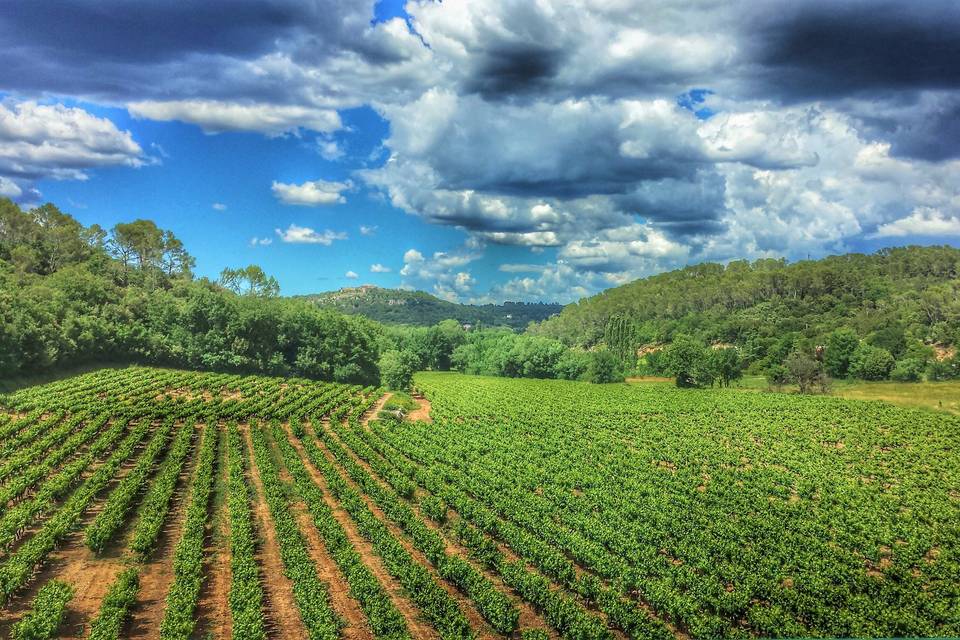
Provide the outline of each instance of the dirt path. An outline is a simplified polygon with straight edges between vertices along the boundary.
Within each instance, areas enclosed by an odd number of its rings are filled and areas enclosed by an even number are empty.
[[[257,560],[262,570],[261,579],[263,584],[264,594],[265,625],[271,638],[286,640],[296,640],[308,637],[294,599],[292,583],[285,575],[276,534],[265,498],[264,488],[255,459],[249,427],[244,426],[241,430],[247,449],[250,463],[250,475],[252,494],[252,502],[251,506],[255,528],[262,543],[257,548]]]
[[[388,529],[393,536],[404,548],[416,562],[424,566],[438,584],[459,604],[471,627],[478,638],[494,638],[499,637],[486,622],[475,607],[474,603],[454,586],[440,577],[436,570],[426,557],[420,551],[415,548],[401,528],[389,518],[383,512],[349,476],[342,468],[326,447],[322,440],[317,439],[316,443],[327,458],[327,460],[341,471],[341,478],[354,490],[358,493],[368,508]]]
[[[129,640],[154,640],[159,638],[159,630],[166,606],[165,600],[173,579],[173,558],[175,549],[180,539],[190,497],[190,485],[198,462],[197,449],[202,437],[200,433],[195,435],[186,463],[182,469],[171,503],[171,508],[150,560],[142,566],[140,573],[140,585],[136,604],[133,608],[125,637]],[[197,425],[197,429],[202,433],[206,428],[202,425]]]
[[[411,421],[421,421],[432,424],[433,420],[430,414],[432,408],[430,401],[420,394],[417,394],[412,396],[414,400],[418,402],[419,407],[408,414],[407,419]]]
[[[387,570],[369,542],[358,531],[349,515],[332,496],[329,487],[321,473],[314,467],[307,456],[299,439],[291,437],[290,441],[297,450],[312,479],[320,488],[323,493],[324,500],[343,529],[354,548],[361,556],[364,563],[382,585],[405,620],[412,636],[418,640],[427,640],[439,638],[435,629],[426,621],[421,619],[419,610],[413,602],[409,600],[403,587]]]
[[[96,615],[107,590],[124,566],[122,552],[126,542],[115,543],[103,554],[99,556],[90,550],[84,543],[85,529],[103,509],[106,499],[124,477],[130,472],[143,448],[142,443],[119,470],[83,515],[78,527],[63,540],[57,549],[48,554],[42,566],[25,589],[9,602],[0,614],[0,637],[6,637],[10,629],[30,608],[37,591],[51,579],[59,579],[75,587],[75,595],[68,607],[67,615],[60,629],[59,638],[78,639],[83,637],[90,623]]]
[[[197,610],[198,621],[193,638],[204,638],[211,636],[217,640],[229,640],[232,636],[232,618],[229,605],[229,593],[232,577],[230,542],[230,525],[228,500],[228,481],[227,448],[223,445],[220,454],[218,471],[212,503],[204,553],[205,565],[204,573],[206,578],[201,589]]]

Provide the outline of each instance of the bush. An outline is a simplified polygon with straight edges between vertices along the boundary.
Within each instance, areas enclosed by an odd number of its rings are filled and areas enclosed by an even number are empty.
[[[927,368],[928,381],[943,381],[952,380],[960,378],[960,357],[955,356],[951,358],[938,361],[934,360],[930,362]]]
[[[692,337],[684,335],[677,335],[665,351],[666,369],[670,376],[674,377],[678,387],[693,387],[703,385],[706,381],[706,368],[707,353],[704,345]]]
[[[883,380],[888,379],[895,364],[892,354],[885,349],[865,344],[861,344],[852,356],[849,371],[852,376],[865,380]]]
[[[606,349],[602,349],[592,353],[587,374],[587,378],[590,382],[597,383],[603,383],[622,382],[624,379],[623,375],[618,370],[618,358],[610,351]]]
[[[784,365],[780,364],[777,364],[767,368],[764,374],[769,387],[773,388],[777,391],[781,391],[784,386],[790,383],[790,373]]]
[[[574,349],[570,349],[561,356],[555,367],[555,374],[558,379],[573,380],[579,380],[584,378],[591,365],[591,357],[589,353],[585,351]]]
[[[382,384],[392,390],[405,390],[409,388],[418,364],[418,359],[414,353],[408,350],[389,350],[383,354],[379,362]]]
[[[891,379],[901,382],[916,382],[921,380],[925,369],[925,364],[923,360],[912,358],[907,358],[897,362],[890,375]]]
[[[795,351],[788,357],[784,363],[790,381],[797,384],[801,393],[812,393],[818,390],[822,392],[826,391],[828,384],[823,364],[805,352]]]
[[[831,333],[827,340],[824,358],[827,373],[834,377],[845,377],[848,373],[852,358],[859,345],[859,338],[853,330],[848,328],[842,328]]]

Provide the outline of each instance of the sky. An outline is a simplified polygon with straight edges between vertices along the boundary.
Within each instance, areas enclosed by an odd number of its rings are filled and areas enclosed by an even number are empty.
[[[910,244],[960,244],[960,4],[953,0],[890,1],[884,0],[389,0],[184,0],[5,0],[0,11],[0,193],[27,208],[49,200],[84,223],[105,226],[144,217],[177,234],[197,260],[196,274],[216,278],[222,268],[260,264],[289,296],[363,284],[421,289],[449,300],[476,303],[512,300],[568,302],[638,278],[703,261],[781,257],[791,260]]]

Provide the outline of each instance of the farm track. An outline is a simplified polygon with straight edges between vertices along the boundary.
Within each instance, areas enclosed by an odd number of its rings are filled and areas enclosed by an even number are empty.
[[[296,450],[300,458],[315,484],[320,487],[325,502],[345,532],[352,545],[361,556],[363,562],[385,588],[394,604],[404,618],[414,638],[428,640],[439,639],[439,634],[427,621],[423,620],[417,607],[409,598],[405,590],[388,571],[373,547],[359,532],[351,517],[333,496],[329,486],[321,473],[313,465],[303,449],[302,442],[287,431],[289,440]]]
[[[142,567],[140,573],[140,586],[131,618],[126,627],[126,638],[130,640],[156,640],[159,636],[159,630],[166,606],[166,597],[173,580],[173,561],[174,551],[179,540],[190,498],[189,487],[199,459],[195,454],[202,436],[207,429],[206,425],[198,425],[187,461],[180,473],[175,491],[171,501],[171,508],[154,550]]]

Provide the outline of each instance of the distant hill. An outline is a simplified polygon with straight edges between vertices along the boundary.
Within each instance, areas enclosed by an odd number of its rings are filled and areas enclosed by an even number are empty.
[[[498,305],[470,305],[451,303],[424,292],[382,288],[369,285],[363,285],[358,287],[344,288],[337,291],[301,296],[322,307],[331,308],[347,314],[361,315],[383,323],[430,326],[447,319],[454,319],[464,324],[481,325],[485,327],[505,326],[515,329],[524,329],[531,321],[538,322],[546,319],[562,310],[563,306],[559,304],[508,302]]]
[[[798,340],[819,345],[835,328],[850,328],[869,343],[886,348],[899,358],[913,345],[924,343],[939,354],[951,353],[960,340],[960,249],[947,246],[886,248],[872,254],[849,254],[792,263],[781,260],[734,261],[727,264],[705,263],[645,278],[608,290],[565,307],[562,313],[532,328],[533,333],[562,339],[567,344],[587,346],[609,341],[613,327],[627,327],[636,348],[667,343],[678,333],[692,334],[714,344],[735,344],[751,359],[768,355],[774,359],[786,354]]]

